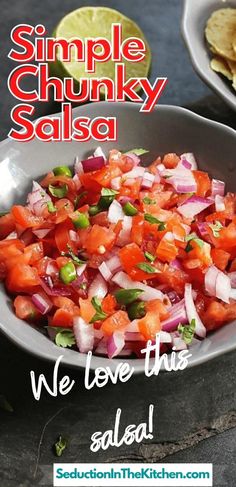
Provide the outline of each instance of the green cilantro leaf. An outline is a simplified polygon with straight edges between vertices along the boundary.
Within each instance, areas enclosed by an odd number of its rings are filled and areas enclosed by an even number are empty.
[[[72,250],[69,244],[67,244],[68,251],[66,252],[61,252],[62,257],[63,256],[70,257],[75,264],[79,265],[83,265],[87,262],[83,260],[82,260],[75,255]]]
[[[101,192],[101,196],[98,202],[98,205],[97,205],[100,211],[108,209],[111,204],[115,198],[116,195],[120,193],[118,191],[108,188],[102,188]]]
[[[144,251],[144,254],[148,261],[149,260],[150,262],[154,262],[156,258],[154,255],[146,251],[145,253]]]
[[[144,203],[149,205],[154,204],[156,204],[156,200],[152,199],[148,197],[144,197],[143,200]]]
[[[209,224],[209,226],[211,229],[215,238],[218,238],[219,236],[219,232],[223,227],[223,226],[220,221],[215,221],[215,224]]]
[[[68,441],[60,435],[58,438],[57,442],[54,445],[56,455],[59,457],[61,456],[68,445]]]
[[[98,298],[97,296],[94,296],[91,301],[92,304],[96,312],[95,314],[90,321],[90,323],[93,323],[97,321],[104,320],[107,316],[108,315],[104,312],[103,311],[101,306],[101,302]]]
[[[149,151],[141,148],[138,148],[130,150],[124,154],[131,153],[133,153],[138,156],[142,155],[146,153],[149,153]]]
[[[145,213],[144,218],[147,221],[152,224],[165,225],[165,223],[152,215],[148,213]]]
[[[58,209],[54,206],[52,201],[48,201],[50,202],[47,202],[47,206],[49,213],[55,213],[57,210]]]
[[[191,246],[191,241],[197,242],[195,243],[201,248],[203,247],[204,243],[204,241],[197,237],[198,236],[194,233],[193,233],[191,234],[190,234],[185,237],[185,241],[187,242],[187,245],[185,249],[186,252],[190,252],[193,248],[192,244]]]
[[[136,263],[136,267],[137,267],[145,272],[150,273],[159,273],[158,269],[157,269],[153,266],[146,262],[142,262],[137,264]]]
[[[55,338],[55,342],[57,346],[64,347],[64,348],[73,346],[76,343],[75,338],[73,333],[70,329],[62,328],[57,331]]]
[[[192,341],[194,336],[196,325],[196,320],[194,319],[192,319],[190,324],[186,325],[179,324],[178,329],[179,333],[180,333],[182,338],[187,345],[191,344]]]

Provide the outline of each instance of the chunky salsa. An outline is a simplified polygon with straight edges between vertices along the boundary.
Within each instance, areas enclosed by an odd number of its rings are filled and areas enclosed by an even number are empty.
[[[59,346],[76,348],[83,353],[91,351],[111,358],[122,355],[139,356],[146,340],[155,341],[158,332],[162,351],[185,349],[192,343],[205,337],[207,333],[224,325],[236,318],[236,195],[225,191],[225,182],[210,178],[208,174],[198,169],[194,155],[190,153],[180,155],[170,153],[156,159],[147,167],[141,166],[142,149],[122,153],[115,149],[110,151],[107,159],[101,148],[97,148],[93,155],[82,161],[76,158],[73,171],[67,166],[54,167],[39,183],[34,181],[25,206],[15,205],[0,218],[0,277],[13,300],[16,317],[45,328],[49,336]]]

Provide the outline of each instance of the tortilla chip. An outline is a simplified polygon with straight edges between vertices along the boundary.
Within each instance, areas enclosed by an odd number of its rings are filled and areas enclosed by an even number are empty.
[[[233,78],[233,82],[232,86],[236,92],[236,74],[234,74]]]
[[[232,75],[236,75],[236,62],[234,61],[232,61],[228,60],[227,63],[229,67],[232,74]]]
[[[233,61],[236,61],[236,53],[233,48],[233,37],[236,31],[236,9],[230,8],[226,8],[224,9],[220,9],[214,12],[208,20],[205,32],[207,40],[209,43],[219,55]]]
[[[213,70],[218,73],[222,74],[228,79],[231,81],[233,80],[233,76],[230,68],[224,58],[216,57],[214,57],[211,61],[210,65]]]
[[[233,36],[232,45],[233,43],[233,49],[236,54],[236,30]]]

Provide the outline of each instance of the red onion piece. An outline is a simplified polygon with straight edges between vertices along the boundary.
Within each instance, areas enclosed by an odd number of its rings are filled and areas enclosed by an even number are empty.
[[[155,179],[155,175],[147,172],[145,172],[142,180],[141,187],[144,189],[148,189],[152,187]]]
[[[139,165],[141,160],[140,159],[137,155],[131,152],[127,152],[129,153],[126,153],[126,157],[127,156],[132,159],[133,162],[135,166]]]
[[[125,203],[130,202],[132,203],[134,200],[133,198],[126,196],[122,196],[118,197],[118,201],[122,204],[121,205],[127,204]]]
[[[181,300],[179,296],[176,292],[177,291],[169,291],[171,292],[167,292],[167,295],[172,305],[173,305],[180,302]]]
[[[207,223],[208,222],[198,222],[197,225],[198,231],[201,237],[206,238],[204,237],[209,237],[209,227]]]
[[[142,300],[145,301],[149,301],[155,299],[159,299],[163,300],[164,296],[164,295],[161,291],[144,284],[138,281],[135,281],[131,280],[127,274],[121,271],[122,272],[119,272],[113,276],[112,281],[120,287],[126,289],[140,289],[144,291],[141,296]]]
[[[172,342],[172,338],[170,333],[161,330],[159,333],[160,339],[160,343],[170,343]]]
[[[187,349],[187,345],[186,344],[179,334],[173,334],[172,337],[172,349],[176,350],[174,351],[179,351]]]
[[[220,212],[225,211],[226,207],[225,208],[224,197],[218,194],[218,195],[215,196],[215,207],[217,212]]]
[[[125,336],[125,340],[130,341],[145,341],[145,339],[141,333],[137,332],[127,332],[126,330]]]
[[[38,239],[41,239],[45,238],[52,229],[53,228],[44,228],[40,229],[33,229],[32,232]]]
[[[231,287],[230,278],[225,274],[221,271],[219,271],[217,276],[216,279],[216,297],[227,303],[229,303],[230,296],[231,292]]]
[[[162,330],[168,332],[175,331],[180,323],[184,324],[188,322],[188,320],[186,312],[185,303],[183,299],[182,301],[171,307],[169,311],[170,315],[166,320],[162,321]]]
[[[76,156],[74,162],[74,170],[75,174],[79,175],[79,176],[84,173],[83,166],[81,162],[78,157],[79,156]]]
[[[114,255],[114,256],[110,258],[110,259],[106,261],[106,264],[112,274],[116,271],[121,267],[121,263],[120,259],[118,255]]]
[[[216,280],[219,270],[213,265],[207,269],[207,270],[205,274],[205,288],[208,294],[212,296],[216,296]]]
[[[107,347],[107,351],[109,359],[110,358],[112,358],[116,356],[121,352],[124,347],[125,343],[124,333],[120,331],[115,331],[112,335],[112,336],[108,338]]]
[[[47,314],[51,309],[53,305],[51,301],[45,293],[41,292],[42,293],[37,293],[33,294],[31,299],[32,299],[33,304],[35,305],[42,315]]]
[[[99,156],[100,157],[92,157],[81,161],[82,166],[85,173],[98,170],[105,166],[105,161],[103,157]]]
[[[131,216],[127,216],[125,215],[123,219],[122,226],[122,230],[121,230],[117,239],[117,246],[122,247],[127,244],[130,243],[130,235],[132,227],[132,218]]]
[[[182,265],[181,261],[177,258],[175,259],[174,260],[170,262],[170,266],[177,269],[181,269],[183,268]]]
[[[229,304],[230,295],[231,291],[231,284],[230,277],[213,265],[208,268],[208,269],[205,275],[205,288],[208,293],[212,296],[216,297]]]
[[[76,317],[74,318],[73,329],[74,333],[77,347],[81,353],[88,353],[88,352],[93,350],[94,342],[94,330],[93,325],[87,323],[80,317]]]
[[[139,178],[143,178],[145,172],[145,168],[141,166],[135,166],[131,171],[127,171],[129,172],[123,174],[123,179],[127,180],[128,179],[135,179],[141,177]]]
[[[191,323],[192,319],[195,319],[195,326],[196,324],[195,330],[195,334],[199,336],[200,337],[205,338],[206,334],[206,329],[199,316],[194,303],[192,291],[192,286],[190,283],[186,283],[185,286],[185,295],[184,300],[185,298],[185,304],[186,312],[189,323]]]
[[[191,171],[192,167],[190,162],[188,162],[184,157],[181,161],[183,166],[187,169],[190,169]]]
[[[236,288],[236,271],[235,271],[228,273],[228,276],[230,279],[231,284],[232,288]]]
[[[230,299],[236,300],[236,289],[231,289],[230,294]]]
[[[76,190],[79,191],[82,186],[81,182],[80,181],[79,174],[77,173],[73,176],[73,180],[75,184]]]
[[[48,282],[49,282],[50,277],[48,278],[42,278],[40,279],[41,283],[41,287],[43,288],[47,295],[52,296],[70,296],[71,294],[71,289],[67,286],[55,286],[51,287],[46,283]]]
[[[187,169],[186,169],[180,160],[180,163],[173,169],[165,169],[165,171],[162,171],[161,174],[162,177],[168,176],[167,182],[173,186],[177,193],[183,193],[196,192],[197,188],[197,184],[191,170]]]
[[[102,264],[98,267],[100,268],[98,268],[103,277],[106,281],[109,281],[111,279],[112,275],[112,273],[109,268],[106,262],[102,262]]]
[[[124,214],[122,207],[118,201],[114,199],[110,206],[108,212],[108,219],[110,223],[116,223],[120,220],[123,220],[125,215]]]
[[[204,198],[197,196],[192,196],[183,203],[176,210],[186,218],[191,218],[193,219],[196,215],[200,213],[211,205],[212,205],[212,201],[209,201],[209,199]]]
[[[106,295],[108,291],[107,283],[101,275],[99,272],[91,284],[88,291],[88,297],[91,298],[95,296],[99,299],[103,299]]]
[[[96,157],[103,157],[103,158],[106,163],[106,157],[101,147],[99,145],[95,150],[93,156]]]
[[[139,332],[138,321],[137,319],[136,319],[131,322],[130,322],[126,328],[126,332],[129,332],[134,333]]]
[[[189,169],[194,170],[198,169],[197,164],[195,157],[193,153],[183,153],[180,157],[182,164],[184,160],[186,162],[191,165]]]
[[[121,187],[121,180],[122,180],[120,176],[119,177],[113,178],[111,181],[111,188],[114,190],[119,191]]]
[[[212,196],[218,195],[223,196],[224,196],[225,190],[225,184],[224,182],[220,180],[212,179],[212,187],[211,185]]]

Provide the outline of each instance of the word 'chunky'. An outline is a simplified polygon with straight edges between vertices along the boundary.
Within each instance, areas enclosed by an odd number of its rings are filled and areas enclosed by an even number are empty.
[[[35,137],[43,141],[69,141],[73,140],[86,141],[91,137],[99,141],[117,141],[117,121],[115,117],[97,117],[96,120],[89,119],[85,122],[84,117],[72,119],[70,110],[65,102],[82,103],[88,101],[99,101],[102,93],[107,102],[123,102],[127,99],[141,104],[140,111],[149,112],[153,110],[167,83],[167,78],[163,77],[157,78],[151,83],[146,77],[127,78],[126,63],[139,63],[145,59],[146,47],[142,39],[135,37],[130,37],[122,41],[122,24],[112,24],[110,36],[111,41],[103,37],[82,39],[78,38],[71,39],[44,37],[46,30],[43,25],[32,26],[27,24],[21,24],[14,27],[11,33],[11,39],[14,44],[8,55],[10,59],[18,63],[23,63],[13,69],[8,78],[8,87],[12,95],[23,103],[14,107],[11,112],[11,119],[20,129],[10,129],[8,136],[16,141],[29,141]],[[84,63],[84,73],[94,73],[94,76],[81,77],[79,84],[74,82],[74,78],[67,76],[63,80],[54,76],[50,76],[47,62],[55,62],[58,58],[63,62],[73,62]],[[54,100],[63,103],[62,110],[62,115],[55,118],[43,117],[34,124],[28,117],[34,115],[35,109],[31,103],[36,101],[45,102],[49,101],[50,91],[53,91]],[[105,63],[109,61],[114,61],[114,78],[95,76],[96,67],[96,63]],[[24,84],[25,78],[29,79],[37,87],[30,91],[25,89]],[[144,101],[139,93],[141,89],[145,96]],[[38,65],[32,64],[31,61],[38,61]],[[29,37],[38,36],[33,40]],[[64,130],[66,125],[69,130]]]

